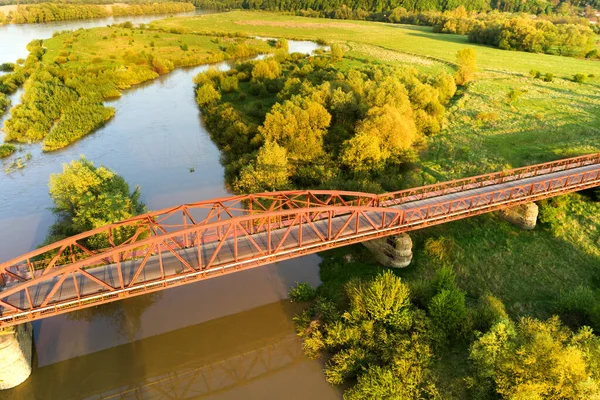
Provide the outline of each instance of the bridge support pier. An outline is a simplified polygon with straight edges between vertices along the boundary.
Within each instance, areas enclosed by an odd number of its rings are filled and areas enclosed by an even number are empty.
[[[22,383],[30,376],[32,369],[33,328],[30,322],[0,330],[0,390],[9,389],[17,386]]]
[[[390,236],[376,239],[365,242],[362,244],[372,252],[377,262],[387,267],[398,268],[403,268],[408,266],[412,259],[412,241],[409,235],[405,233],[403,234]]]
[[[537,220],[538,212],[538,208],[537,204],[533,203],[526,203],[513,207],[505,209],[500,211],[500,214],[504,219],[513,224],[519,226],[523,229],[528,230],[535,228]]]

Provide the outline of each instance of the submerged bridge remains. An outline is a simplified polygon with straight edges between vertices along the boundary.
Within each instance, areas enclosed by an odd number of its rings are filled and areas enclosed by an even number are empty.
[[[19,324],[104,303],[243,270],[327,249],[418,229],[588,188],[600,186],[600,153],[378,195],[354,192],[332,191],[289,191],[228,197],[179,206],[142,215],[61,240],[0,264],[0,328]],[[91,250],[90,243],[104,243],[102,250]]]

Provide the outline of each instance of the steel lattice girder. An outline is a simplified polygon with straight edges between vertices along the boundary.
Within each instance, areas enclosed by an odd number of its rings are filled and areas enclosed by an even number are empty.
[[[0,327],[8,326],[199,280],[331,248],[447,222],[557,195],[600,185],[600,154],[564,160],[381,195],[335,191],[291,191],[238,196],[184,205],[143,215],[62,240],[6,262],[0,265],[3,289],[0,293]],[[86,241],[97,236],[103,236],[110,247],[94,252],[85,246]]]

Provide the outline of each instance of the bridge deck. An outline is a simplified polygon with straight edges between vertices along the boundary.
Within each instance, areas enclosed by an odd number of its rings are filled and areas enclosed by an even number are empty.
[[[471,205],[465,200],[477,197],[477,201],[483,205],[490,202],[493,195],[496,202],[504,200],[509,201],[509,193],[505,190],[520,186],[538,183],[583,172],[590,172],[590,179],[599,177],[600,165],[589,165],[583,167],[555,172],[544,175],[443,195],[422,200],[407,202],[389,208],[404,210],[407,216],[404,224],[411,225],[410,213],[415,216],[415,222],[420,222],[423,210],[429,209],[429,218],[446,215],[450,209],[457,213],[468,210]],[[322,242],[315,229],[319,231],[323,237],[327,237],[329,226],[328,219],[316,220],[311,228],[308,223],[292,226],[280,248],[281,251],[297,248],[300,234],[303,242],[305,247]],[[79,290],[79,296],[92,295],[105,290],[104,286],[87,278],[80,273],[75,273],[76,279],[66,279],[53,297],[51,302],[77,299],[76,283]],[[244,261],[235,263],[234,238],[226,240],[221,246],[212,264],[221,268],[239,268],[244,265]],[[160,280],[162,275],[159,256],[150,256],[145,266],[133,283],[138,284]],[[117,264],[113,264],[85,270],[95,277],[113,287],[118,288],[120,284]],[[255,262],[262,254],[247,237],[238,237],[237,242],[237,259]],[[165,252],[162,256],[162,265],[165,276],[176,276],[189,269],[173,254]],[[36,307],[40,306],[59,278],[55,277],[30,288],[31,301]],[[383,213],[366,213],[371,222],[363,214],[358,219],[358,235],[373,233],[373,224],[381,225]],[[335,232],[344,228],[341,238],[357,235],[356,223],[346,224],[347,216],[333,217],[332,228]],[[130,284],[141,262],[140,258],[121,262],[122,275],[126,286]],[[196,270],[201,270],[204,266],[198,264],[198,253],[196,247],[176,251],[180,256]],[[29,301],[23,293],[16,293],[3,300],[21,309],[26,309],[30,307]],[[289,228],[285,227],[271,231],[271,248],[277,247]],[[202,260],[209,260],[219,245],[214,241],[201,246]],[[253,240],[263,249],[268,248],[268,237],[266,231],[252,235]],[[432,211],[430,206],[441,205]],[[388,217],[392,218],[394,214],[390,213]]]
[[[595,155],[565,161],[579,164],[564,164],[561,160],[551,167],[546,164],[515,172],[499,179],[497,175],[468,181],[461,186],[447,185],[440,191],[430,189],[421,199],[411,191],[408,197],[381,197],[380,207],[362,208],[358,206],[327,207],[316,205],[311,218],[303,205],[290,211],[290,218],[281,225],[258,229],[258,234],[245,231],[254,222],[246,220],[246,229],[241,226],[234,215],[219,228],[207,228],[215,223],[194,225],[195,232],[184,230],[179,243],[190,242],[190,247],[169,251],[168,232],[154,236],[161,244],[149,245],[140,253],[129,251],[119,264],[96,266],[100,263],[81,264],[69,270],[69,264],[34,271],[29,264],[30,258],[21,259],[11,273],[6,269],[2,277],[12,277],[0,291],[0,321],[0,327],[23,322],[14,316],[32,319],[69,311],[73,308],[79,308],[184,283],[196,279],[214,276],[312,252],[462,218],[589,187],[600,186],[600,159]],[[224,238],[220,240],[221,228],[228,228]],[[321,209],[327,209],[330,214],[321,214]],[[201,245],[195,245],[199,237]]]

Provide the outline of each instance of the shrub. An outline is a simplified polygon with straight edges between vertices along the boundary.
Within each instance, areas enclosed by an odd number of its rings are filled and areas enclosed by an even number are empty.
[[[554,78],[554,75],[551,73],[546,73],[543,78],[543,81],[546,82],[553,82]]]
[[[16,147],[14,145],[5,143],[0,145],[0,158],[8,157],[10,155],[16,151]]]
[[[513,89],[509,91],[508,96],[508,102],[511,103],[515,101],[522,95],[522,91],[518,89]]]
[[[95,64],[103,63],[101,62],[103,61],[101,57],[97,56],[96,56],[92,58],[91,62]]]
[[[507,320],[509,317],[501,300],[487,293],[486,295],[482,296],[477,306],[473,308],[470,317],[471,319],[470,324],[473,329],[480,332],[487,332],[497,323],[503,320]]]
[[[169,60],[154,56],[152,60],[152,66],[154,71],[159,74],[165,74],[173,70],[174,68],[174,64]]]
[[[58,64],[63,64],[67,62],[69,60],[65,57],[61,56],[56,56],[53,61]]]
[[[227,93],[238,90],[238,80],[236,76],[229,76],[222,79],[221,84],[221,89],[222,91]]]
[[[583,83],[586,79],[586,75],[584,74],[578,73],[573,76],[573,81],[577,83]]]
[[[341,46],[337,44],[333,44],[332,46],[331,44],[331,54],[332,58],[334,61],[338,61],[341,60],[344,56],[344,52]]]
[[[201,106],[206,106],[220,100],[221,96],[219,92],[210,84],[204,84],[197,89],[196,94],[196,99],[197,103]]]
[[[313,288],[309,283],[303,282],[305,283],[297,283],[296,286],[289,290],[289,297],[291,301],[296,302],[307,302],[312,300],[316,297],[317,293],[315,288]]]
[[[180,48],[183,51],[188,51],[189,49],[189,47],[187,43],[185,43],[181,45]]]
[[[589,326],[598,331],[600,327],[600,306],[598,302],[598,297],[594,291],[588,287],[579,286],[573,290],[561,294],[555,303],[554,310],[559,316],[563,323],[573,329],[578,329],[583,326]]]
[[[481,112],[477,114],[475,118],[480,121],[487,122],[497,121],[499,117],[497,112]]]
[[[590,58],[594,58],[598,57],[598,50],[596,49],[594,49],[586,53],[585,57],[589,59]]]
[[[4,63],[0,64],[0,71],[5,72],[11,72],[14,70],[15,64],[8,62],[6,63]]]
[[[467,309],[465,303],[465,293],[455,288],[450,289],[444,289],[432,298],[428,307],[428,312],[437,331],[440,336],[450,338],[458,336],[467,317]]]
[[[466,48],[457,52],[457,58],[458,70],[455,77],[455,80],[458,85],[463,86],[465,85],[473,79],[476,71],[477,71],[476,62],[476,54],[474,49],[470,48]]]

